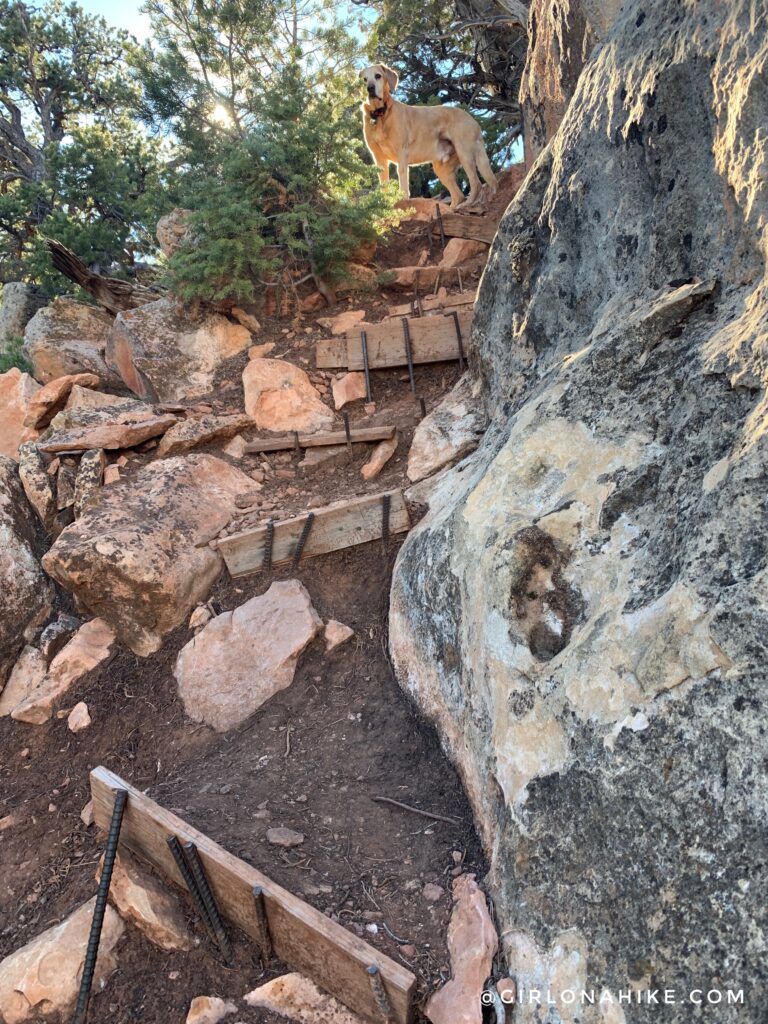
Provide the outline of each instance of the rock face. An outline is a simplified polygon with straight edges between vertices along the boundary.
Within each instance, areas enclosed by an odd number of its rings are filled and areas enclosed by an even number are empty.
[[[209,455],[192,455],[153,462],[128,482],[105,488],[95,505],[86,508],[79,519],[64,530],[42,560],[46,571],[67,589],[75,593],[84,606],[107,621],[120,639],[136,653],[143,656],[158,650],[164,634],[184,622],[196,604],[204,599],[222,567],[222,558],[207,545],[234,513],[234,498],[252,485],[250,477]]]
[[[768,286],[765,279],[768,139],[754,128],[768,120],[764,71],[768,42],[747,0],[679,6],[653,0],[623,8],[584,68],[559,131],[539,158],[501,223],[479,291],[474,328],[475,378],[482,386],[491,424],[477,452],[445,476],[432,496],[429,515],[412,531],[400,552],[393,583],[389,641],[397,673],[460,767],[491,862],[490,880],[509,965],[520,988],[619,990],[686,987],[759,988],[768,960],[758,920],[766,903],[765,877],[758,872],[767,794],[761,765],[768,747],[758,716],[765,690],[768,542],[765,476]],[[574,1022],[583,1009],[558,1001],[547,1019]],[[687,1005],[666,1005],[664,1024],[690,1020]],[[720,1021],[741,1020],[745,1008],[722,1004]],[[541,1019],[535,1007],[522,1003],[515,1024]],[[632,1008],[632,1020],[651,1021],[656,1010]]]
[[[29,322],[24,333],[23,352],[32,365],[35,378],[44,384],[63,376],[88,372],[97,375],[103,383],[114,386],[122,383],[108,368],[104,359],[107,336],[112,324],[112,318],[97,307],[70,299],[57,297],[50,305],[39,310]]]
[[[22,1024],[27,1021],[38,1021],[41,1015],[56,1014],[66,1017],[73,1009],[78,991],[95,901],[94,896],[63,922],[45,931],[27,945],[0,962],[0,1018],[7,1024]],[[115,949],[124,931],[124,925],[115,911],[108,905],[105,915],[94,976],[93,992],[101,991],[116,966]]]
[[[466,374],[446,398],[419,423],[415,431],[408,459],[407,474],[411,481],[416,482],[459,460],[475,449],[487,425],[487,420],[479,394],[474,394],[471,380]]]
[[[27,324],[38,309],[45,304],[45,298],[39,289],[35,286],[20,282],[10,282],[3,285],[2,290],[2,306],[0,310],[0,352],[4,350],[10,339],[22,337]]]
[[[285,361],[265,358],[255,358],[250,360],[243,373],[243,381],[246,412],[260,429],[282,432],[298,431],[308,433],[329,429],[334,421],[333,412],[324,405],[306,373],[298,367]]]
[[[24,644],[24,631],[43,622],[50,608],[52,593],[36,555],[39,543],[35,514],[27,501],[19,479],[16,464],[11,460],[0,455],[0,688],[4,683]]]
[[[179,692],[187,714],[196,721],[204,722],[220,732],[238,725],[252,714],[267,700],[292,682],[299,655],[324,626],[313,607],[310,596],[302,584],[295,580],[272,583],[267,592],[248,601],[234,610],[215,617],[179,652],[175,669]]]
[[[251,337],[248,330],[215,313],[208,313],[197,319],[192,318],[167,298],[118,314],[108,338],[106,358],[109,364],[130,390],[148,401],[175,402],[198,398],[211,389],[215,372],[223,361],[244,351],[250,345]]]
[[[0,375],[0,455],[18,459],[18,450],[21,443],[35,436],[36,432],[25,425],[30,405],[40,388],[32,377],[15,367]]]

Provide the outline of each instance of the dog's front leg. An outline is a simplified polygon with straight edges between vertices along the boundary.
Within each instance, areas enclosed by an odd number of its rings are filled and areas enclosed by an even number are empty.
[[[406,153],[398,158],[398,179],[400,191],[405,199],[410,198],[409,173],[409,165]]]
[[[383,162],[378,163],[378,171],[380,183],[383,185],[387,183],[390,179],[390,162],[386,160]]]

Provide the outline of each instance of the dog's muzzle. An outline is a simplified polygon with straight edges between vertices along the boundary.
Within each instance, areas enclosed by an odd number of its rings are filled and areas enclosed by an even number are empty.
[[[368,95],[371,98],[376,98],[376,89],[375,85],[369,85],[367,89]]]

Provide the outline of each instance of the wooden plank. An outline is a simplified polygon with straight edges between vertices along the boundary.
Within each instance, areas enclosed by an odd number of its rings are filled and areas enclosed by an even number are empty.
[[[429,312],[474,304],[476,296],[476,290],[460,292],[444,296],[428,295],[421,298],[421,306],[424,311]],[[408,317],[413,314],[412,303],[389,308],[388,318],[396,318]]]
[[[458,359],[458,345],[453,316],[436,316],[408,319],[414,365]],[[390,321],[370,325],[366,332],[370,368],[398,367],[407,365],[405,346],[401,326]],[[350,370],[363,370],[362,345],[359,331],[350,331],[345,335],[347,342],[347,365]],[[465,355],[467,353],[473,310],[464,309],[457,312],[463,338]]]
[[[294,435],[280,435],[272,438],[257,439],[247,444],[243,449],[245,453],[258,453],[292,449],[295,445]],[[350,438],[353,443],[370,442],[387,440],[394,436],[396,428],[392,426],[350,428]],[[344,430],[320,434],[299,434],[298,441],[301,448],[319,447],[342,444],[346,444],[346,434]]]
[[[129,792],[119,843],[170,877],[178,885],[184,886],[166,842],[168,836],[176,835],[181,843],[192,840],[196,845],[220,911],[257,941],[259,936],[252,895],[253,886],[262,886],[266,913],[275,955],[294,970],[300,971],[355,1012],[377,1023],[381,1022],[365,970],[374,963],[378,966],[397,1024],[409,1024],[412,1017],[412,999],[416,980],[413,974],[274,882],[255,868],[233,856],[209,838],[141,793],[104,767],[96,767],[90,775],[95,821],[99,828],[107,830],[111,818],[116,788],[124,788]]]
[[[476,240],[491,244],[498,229],[498,221],[493,218],[485,216],[475,216],[464,214],[446,213],[442,215],[443,231],[446,237],[456,237]],[[432,233],[439,236],[440,232],[436,219],[432,225]]]
[[[316,364],[317,368],[327,368],[342,367],[346,365],[346,353],[347,347],[345,338],[341,336],[321,340],[316,343]]]
[[[313,510],[314,518],[302,557],[312,557],[374,540],[382,537],[382,499],[385,493],[390,495],[390,534],[405,532],[411,527],[409,515],[401,490],[395,490],[362,497]],[[265,525],[218,539],[216,546],[223,557],[232,577],[260,571],[264,561],[264,548],[267,530]],[[272,544],[272,565],[278,565],[291,559],[307,518],[307,513],[275,523]]]

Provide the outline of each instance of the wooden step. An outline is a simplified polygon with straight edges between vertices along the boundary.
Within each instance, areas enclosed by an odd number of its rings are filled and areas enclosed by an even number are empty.
[[[420,306],[425,313],[458,307],[474,305],[476,297],[476,289],[442,296],[438,295],[427,295],[420,298]],[[408,317],[414,314],[414,302],[388,308],[388,318],[397,318]]]
[[[243,449],[243,453],[262,453],[293,449],[297,443],[300,448],[320,447],[345,444],[347,440],[346,432],[342,430],[317,434],[279,435],[269,438],[258,438],[246,444]],[[375,442],[392,438],[396,430],[395,426],[374,426],[376,427],[350,428],[350,439],[351,443]]]
[[[453,315],[407,318],[414,364],[459,360],[459,346]],[[369,369],[407,366],[406,351],[402,328],[397,322],[389,320],[366,327]],[[318,368],[346,367],[350,370],[364,369],[360,330],[347,332],[343,337],[320,340],[316,346],[316,363]],[[468,350],[473,310],[462,309],[457,313],[465,356]]]
[[[314,517],[301,557],[312,557],[379,539],[383,536],[383,498],[388,493],[390,502],[389,521],[389,534],[407,532],[410,527],[410,519],[402,491],[396,490],[361,497],[312,510]],[[268,529],[265,524],[216,540],[216,547],[223,557],[232,578],[263,570]],[[308,513],[273,523],[271,564],[275,566],[291,561],[307,521]]]
[[[253,887],[260,886],[263,892],[264,907],[274,954],[293,970],[300,971],[354,1012],[376,1022],[381,1019],[366,970],[372,965],[377,965],[392,1009],[391,1019],[398,1024],[409,1024],[416,979],[412,973],[267,877],[255,868],[232,855],[201,832],[156,803],[104,767],[96,767],[90,777],[95,823],[104,833],[109,827],[117,789],[127,790],[128,796],[120,836],[120,847],[125,847],[183,887],[183,882],[167,843],[168,836],[176,836],[181,844],[194,841],[220,912],[258,942],[262,934],[254,908]]]
[[[468,214],[454,213],[442,213],[442,220],[443,232],[446,237],[455,237],[471,239],[491,244],[496,234],[499,221],[489,216],[473,216]],[[440,237],[440,227],[437,218],[432,223],[432,234]]]

